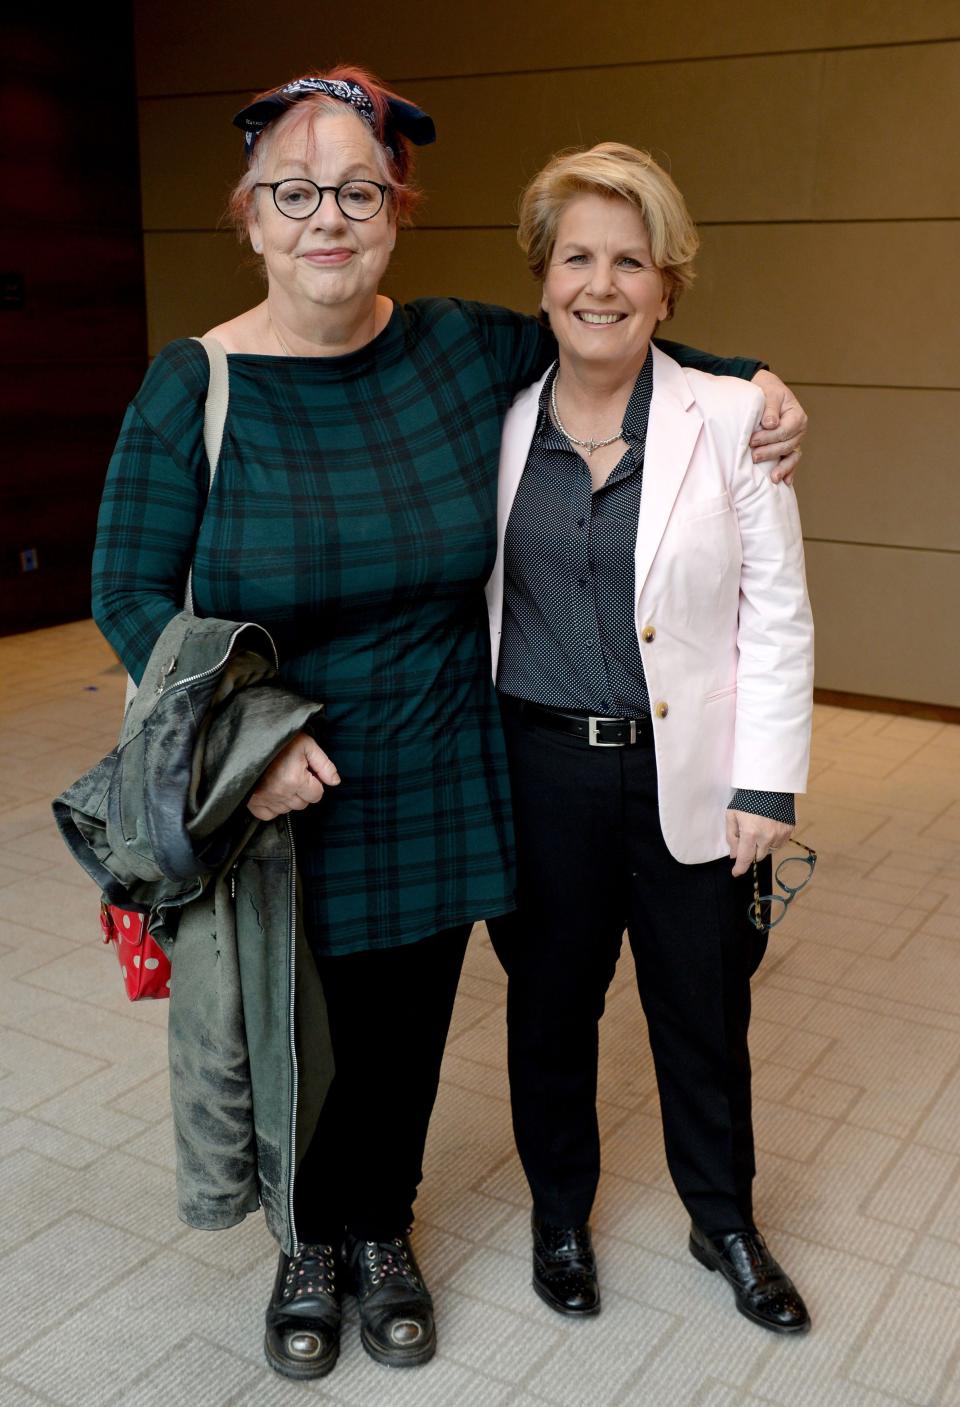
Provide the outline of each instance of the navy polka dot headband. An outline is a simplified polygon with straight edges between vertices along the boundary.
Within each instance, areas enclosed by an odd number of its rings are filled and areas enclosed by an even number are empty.
[[[293,104],[319,92],[348,104],[379,138],[374,107],[367,92],[361,86],[346,80],[305,77],[294,80],[250,104],[234,116],[232,124],[244,131],[245,151],[248,161],[252,158],[255,143],[265,128]],[[419,146],[431,144],[437,139],[433,120],[418,107],[401,99],[390,97],[387,101],[385,144],[392,152],[391,137],[397,132]]]

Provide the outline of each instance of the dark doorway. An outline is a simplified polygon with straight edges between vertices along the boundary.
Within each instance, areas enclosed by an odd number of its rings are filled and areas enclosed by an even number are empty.
[[[7,19],[0,26],[0,161],[0,635],[89,615],[89,572],[97,508],[107,463],[125,406],[142,378],[147,361],[132,6],[110,4],[42,7],[37,18]]]

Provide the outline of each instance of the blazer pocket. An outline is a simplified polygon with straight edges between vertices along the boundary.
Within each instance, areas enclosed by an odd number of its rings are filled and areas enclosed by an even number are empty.
[[[728,697],[736,694],[738,685],[735,683],[719,690],[713,691],[705,695],[705,702],[709,702]]]
[[[690,522],[712,517],[732,511],[732,504],[726,493],[718,496],[692,501],[683,511],[683,522]]]

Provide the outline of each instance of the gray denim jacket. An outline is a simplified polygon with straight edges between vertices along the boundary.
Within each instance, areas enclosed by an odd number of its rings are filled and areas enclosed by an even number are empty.
[[[182,614],[171,621],[157,641],[115,749],[54,801],[54,814],[69,849],[111,902],[149,912],[148,929],[171,957],[172,973],[168,1030],[180,1217],[191,1226],[212,1229],[234,1225],[262,1203],[269,1228],[288,1254],[294,1248],[293,1179],[298,1149],[308,1140],[333,1073],[325,1006],[316,971],[301,934],[293,837],[288,818],[259,824],[244,806],[253,785],[279,750],[322,713],[322,709],[276,683],[277,658],[271,637],[259,626]]]

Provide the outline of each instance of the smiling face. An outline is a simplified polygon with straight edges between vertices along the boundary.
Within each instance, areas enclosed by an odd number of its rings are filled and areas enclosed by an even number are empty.
[[[667,315],[668,300],[663,277],[653,264],[649,236],[639,209],[627,200],[588,192],[573,197],[562,210],[544,281],[542,304],[561,349],[561,358],[592,366],[622,366],[624,373],[638,374],[657,323]]]
[[[277,209],[270,190],[257,189],[248,228],[252,247],[264,257],[271,300],[279,300],[288,318],[325,308],[345,311],[349,306],[360,312],[373,304],[396,240],[396,224],[389,196],[377,216],[365,221],[350,220],[342,213],[331,190],[326,191],[317,210],[305,220],[290,219]],[[323,112],[280,133],[268,148],[258,179],[269,182],[305,176],[320,186],[337,186],[352,178],[384,183],[373,136],[360,118],[346,110]]]

